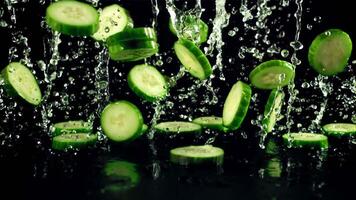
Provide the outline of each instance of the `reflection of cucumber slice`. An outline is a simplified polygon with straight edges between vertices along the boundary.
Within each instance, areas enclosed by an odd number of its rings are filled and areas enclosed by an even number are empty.
[[[170,122],[162,122],[154,126],[154,128],[157,132],[164,133],[169,133],[173,134],[178,133],[201,133],[202,128],[200,125],[193,123],[189,122],[177,121],[172,121]]]
[[[52,141],[52,148],[56,150],[79,149],[85,148],[87,147],[95,144],[97,140],[97,135],[92,134],[80,133],[74,133],[72,134],[62,134],[58,136],[55,136]]]
[[[100,14],[99,21],[99,28],[97,32],[92,35],[93,38],[98,41],[105,41],[108,37],[122,31],[127,28],[132,28],[133,26],[133,22],[127,11],[127,10],[116,4],[105,7]]]
[[[175,43],[174,46],[175,53],[182,64],[188,71],[192,76],[197,78],[201,80],[207,79],[212,73],[212,68],[209,61],[202,51],[192,42],[188,40],[184,39],[181,39]]]
[[[159,45],[154,41],[132,40],[134,41],[125,41],[117,43],[114,45],[108,47],[109,51],[110,58],[115,61],[128,62],[136,61],[144,59],[150,57],[158,52],[159,48]]]
[[[247,113],[249,106],[252,92],[250,86],[246,84],[241,81],[239,81],[235,84],[234,84],[227,97],[224,104],[223,113],[223,125],[231,130],[235,130],[239,128],[241,125]]]
[[[130,41],[134,40],[135,41],[157,41],[157,38],[155,30],[153,28],[145,27],[142,27],[138,28],[126,29],[123,31],[113,35],[107,39],[107,42],[108,46],[116,45],[119,42]]]
[[[267,103],[265,107],[264,113],[263,126],[264,130],[268,133],[272,131],[278,119],[277,118],[281,111],[281,110],[283,103],[284,95],[283,91],[280,91],[276,89],[274,89],[270,94]]]
[[[343,71],[347,65],[348,60],[351,55],[352,49],[352,42],[348,34],[338,29],[330,29],[318,35],[313,41],[309,49],[308,55],[308,59],[310,64],[314,70],[321,74],[326,76],[330,76],[335,75]]]
[[[197,43],[198,44],[204,43],[208,38],[208,26],[203,20],[199,19],[195,19],[191,16],[187,16],[184,21],[182,25],[183,25],[182,30],[183,34],[183,38],[190,40]],[[177,36],[177,32],[173,25],[172,19],[170,19],[169,22],[169,28],[172,33]]]
[[[346,123],[333,123],[325,125],[322,128],[325,133],[329,136],[339,137],[348,136],[356,136],[356,124]]]
[[[167,95],[168,91],[168,84],[162,74],[154,67],[146,64],[137,65],[131,69],[128,75],[128,82],[129,86],[135,94],[148,101],[154,101],[162,99]]]
[[[264,62],[251,71],[249,75],[250,80],[252,84],[256,87],[260,89],[274,89],[280,87],[286,86],[287,85],[293,80],[295,75],[294,66],[290,63],[285,61],[279,60],[269,60],[271,61]]]
[[[210,163],[218,165],[222,165],[224,157],[224,152],[221,148],[210,146],[212,145],[205,145],[203,146],[193,146],[181,147],[173,149],[170,152],[170,158],[171,162],[182,165],[200,164],[205,163]]]
[[[308,133],[288,133],[283,135],[283,139],[285,144],[287,145],[291,145],[291,147],[296,148],[305,148],[303,147],[310,148],[308,147],[324,148],[322,149],[328,148],[328,138],[324,135],[320,134]]]
[[[195,118],[192,122],[200,125],[204,128],[205,128],[222,131],[226,132],[228,130],[227,128],[223,126],[222,118],[221,117],[211,116],[207,116],[203,117]]]
[[[60,32],[64,34],[76,36],[90,36],[98,30],[99,24],[99,17],[98,13],[95,8],[88,4],[77,1],[69,0],[64,1],[58,1],[53,3],[48,6],[46,13],[46,20],[50,27],[56,31]]]
[[[127,101],[121,101],[123,100],[108,104],[101,113],[101,126],[106,136],[113,141],[118,142],[130,141],[137,138],[137,136],[141,135],[142,128],[143,124],[143,118],[141,113],[139,109],[133,104]]]
[[[5,85],[5,88],[9,95],[14,96],[19,96],[25,100],[29,103],[33,105],[39,105],[42,99],[42,95],[38,84],[36,79],[30,70],[26,67],[20,63],[14,62],[9,64],[6,68],[3,69],[1,74]]]
[[[87,122],[80,120],[78,121],[70,121],[57,123],[53,125],[53,135],[56,136],[61,134],[70,133],[90,133],[92,130],[92,125]]]

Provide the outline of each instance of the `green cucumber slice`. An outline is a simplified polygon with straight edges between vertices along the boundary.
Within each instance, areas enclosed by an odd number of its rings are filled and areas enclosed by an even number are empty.
[[[310,47],[309,46],[308,59],[310,64],[315,71],[322,75],[328,76],[332,76],[337,74],[343,71],[347,65],[348,59],[350,58],[352,50],[352,42],[348,34],[341,30],[337,29],[330,29],[318,35],[313,41]]]
[[[223,126],[223,121],[221,117],[211,116],[205,116],[203,117],[199,117],[194,119],[192,122],[200,125],[204,128],[216,130],[222,131],[226,132],[228,130],[227,128]]]
[[[162,122],[158,124],[155,125],[154,128],[157,132],[162,133],[178,134],[179,133],[201,133],[202,127],[199,125],[194,123],[181,121],[172,121],[168,122]]]
[[[123,62],[129,62],[141,60],[150,57],[155,54],[158,53],[159,47],[159,45],[154,41],[148,41],[139,40],[135,41],[126,41],[118,43],[116,45],[108,47],[109,51],[110,58],[113,60]]]
[[[157,41],[157,37],[156,33],[154,29],[149,27],[142,27],[138,28],[126,29],[124,31],[120,32],[117,33],[109,37],[106,42],[108,46],[112,46],[125,41],[133,41],[131,40],[138,41]]]
[[[127,10],[116,4],[105,7],[100,14],[99,21],[99,27],[98,31],[93,34],[92,36],[95,40],[100,41],[106,41],[107,38],[117,33],[122,31],[127,28],[133,28],[133,21],[130,16]]]
[[[250,86],[246,84],[241,81],[238,81],[238,82],[234,84],[229,93],[225,101],[223,109],[223,125],[231,130],[235,130],[239,128],[241,125],[247,113],[251,99],[252,92]]]
[[[282,105],[283,105],[284,95],[283,91],[276,89],[275,89],[270,93],[264,112],[264,117],[262,122],[263,126],[263,130],[264,129],[266,133],[272,132],[275,125],[278,119],[277,118],[281,111]]]
[[[61,135],[59,134],[76,133],[88,133],[92,132],[92,126],[90,123],[80,120],[76,121],[70,121],[55,123],[53,126],[52,132],[54,136]]]
[[[287,134],[282,135],[284,143],[287,145],[291,145],[291,147],[296,148],[320,148],[324,149],[328,148],[328,138],[324,135],[320,134],[308,133],[287,133]]]
[[[29,69],[25,66],[17,62],[13,62],[3,69],[1,73],[4,83],[5,88],[7,92],[10,96],[19,96],[29,103],[36,106],[40,104],[42,100],[42,95],[39,86],[35,77]]]
[[[279,60],[271,60],[269,61],[263,62],[250,72],[249,77],[252,84],[256,87],[260,89],[274,89],[288,85],[291,81],[293,81],[295,74],[294,68],[296,68],[290,63],[285,61]]]
[[[183,38],[194,42],[199,45],[207,41],[209,29],[207,24],[202,20],[200,19],[196,19],[192,16],[187,16],[184,21],[182,25],[183,26],[182,28]],[[177,30],[174,28],[173,23],[171,18],[169,21],[169,28],[172,33],[176,36],[177,36]]]
[[[181,165],[194,165],[198,164],[209,163],[218,165],[222,165],[223,163],[224,157],[224,153],[223,149],[209,145],[205,145],[201,146],[189,146],[176,148],[171,150],[170,153],[170,161],[173,163]]]
[[[188,40],[184,39],[181,39],[176,42],[175,41],[174,48],[175,52],[178,58],[182,64],[192,76],[197,78],[201,80],[207,79],[212,73],[212,68],[209,61],[202,51],[192,42]]]
[[[67,35],[80,36],[89,36],[93,34],[98,30],[99,24],[99,15],[96,9],[91,6],[91,5],[77,1],[69,0],[64,1],[58,1],[50,4],[46,11],[46,20],[49,26],[54,30]]]
[[[74,133],[72,134],[63,134],[53,137],[52,144],[52,149],[58,150],[77,149],[81,149],[95,144],[97,140],[97,135],[93,134],[81,133]]]
[[[141,113],[139,109],[133,104],[127,101],[121,100],[109,104],[105,107],[101,114],[101,126],[105,135],[111,140],[117,142],[121,142],[130,141],[136,138],[141,135],[142,128],[143,124],[143,118]]]
[[[154,67],[146,64],[137,65],[131,69],[128,75],[128,84],[131,89],[135,94],[144,99],[151,102],[165,98],[168,92],[168,84],[166,80],[162,74]]]
[[[330,123],[332,124],[327,124],[322,127],[322,128],[326,135],[331,136],[337,137],[350,136],[356,136],[356,124],[346,123]]]

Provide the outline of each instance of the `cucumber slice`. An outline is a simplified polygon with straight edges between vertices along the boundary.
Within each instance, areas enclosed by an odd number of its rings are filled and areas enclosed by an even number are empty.
[[[97,10],[88,4],[77,1],[69,0],[64,1],[58,1],[50,4],[46,11],[46,20],[49,26],[54,30],[67,35],[80,36],[89,36],[93,34],[98,30],[99,24],[99,16]]]
[[[348,34],[338,29],[330,29],[318,35],[313,41],[310,47],[309,46],[308,59],[310,64],[315,71],[322,75],[328,76],[332,76],[337,74],[343,71],[347,65],[348,59],[350,58],[352,50],[352,42]]]
[[[133,41],[131,40],[138,41],[136,40],[143,41],[157,41],[157,37],[156,33],[154,29],[149,27],[141,27],[139,28],[125,29],[124,31],[120,32],[117,33],[111,36],[107,39],[107,44],[108,46],[112,46],[125,41]]]
[[[16,62],[12,62],[6,67],[2,70],[1,74],[4,81],[4,85],[7,92],[10,96],[19,96],[29,103],[36,106],[40,104],[42,100],[42,95],[39,86],[35,77],[29,69],[25,66],[20,63]]]
[[[118,43],[116,45],[108,47],[109,51],[110,58],[115,61],[128,62],[136,61],[144,59],[150,57],[158,52],[159,48],[159,45],[154,41],[148,41],[138,40],[136,41],[126,41]]]
[[[158,124],[155,125],[154,128],[157,132],[162,133],[168,133],[172,134],[181,133],[201,133],[202,127],[199,125],[194,123],[181,121],[172,121],[170,122],[162,122]]]
[[[170,153],[170,161],[176,164],[183,165],[193,165],[206,163],[210,163],[218,165],[222,165],[223,163],[224,157],[224,153],[223,149],[209,145],[205,145],[201,146],[189,146],[176,148],[171,150]]]
[[[350,136],[356,136],[356,124],[346,123],[330,123],[332,124],[327,124],[322,127],[322,128],[326,135],[331,136],[337,137]]]
[[[268,133],[273,131],[273,129],[278,119],[277,118],[281,111],[281,110],[283,103],[284,95],[283,91],[277,90],[279,89],[275,89],[270,93],[264,112],[264,117],[262,122],[264,130]]]
[[[97,32],[92,35],[93,38],[98,41],[106,41],[107,38],[117,33],[122,31],[127,28],[132,28],[133,26],[133,21],[130,16],[127,10],[116,4],[105,7],[100,14],[99,21],[99,28]]]
[[[183,38],[195,42],[199,45],[207,41],[209,29],[207,24],[202,20],[200,19],[196,19],[192,16],[187,16],[184,21],[182,27]],[[174,28],[173,23],[171,18],[169,21],[169,28],[172,33],[176,36],[177,36],[177,30]]]
[[[182,64],[188,71],[192,76],[197,78],[201,80],[207,79],[212,73],[212,68],[209,61],[202,51],[192,42],[188,40],[184,39],[181,39],[176,42],[175,41],[174,48],[175,52],[178,58]]]
[[[227,128],[223,126],[223,121],[221,117],[211,116],[207,116],[203,117],[195,118],[192,122],[200,125],[204,128],[216,130],[222,131],[226,132],[228,130]]]
[[[313,148],[313,147],[317,148],[321,148],[323,149],[328,148],[328,138],[324,135],[320,134],[308,133],[289,133],[282,135],[284,143],[287,145],[291,145],[291,147],[296,148]]]
[[[131,140],[136,138],[141,135],[142,128],[143,124],[143,118],[141,113],[139,109],[133,104],[127,101],[122,100],[112,103],[108,104],[104,109],[101,114],[101,126],[106,136],[111,140],[117,142],[131,141]]]
[[[80,133],[74,133],[72,134],[64,134],[57,136],[53,137],[52,144],[52,148],[56,150],[79,149],[85,148],[87,147],[95,144],[97,140],[97,135],[92,134]]]
[[[128,84],[131,89],[135,94],[144,99],[151,102],[165,98],[168,92],[168,84],[166,80],[162,74],[154,67],[146,64],[137,65],[131,69],[128,75]]]
[[[141,132],[143,134],[147,132],[149,128],[146,124],[143,124]]]
[[[250,86],[246,84],[241,81],[238,81],[238,82],[234,84],[227,97],[224,104],[223,113],[223,125],[231,130],[235,130],[239,128],[241,125],[247,113],[249,106],[252,92]]]
[[[92,126],[90,123],[80,120],[76,121],[71,121],[56,123],[53,126],[53,127],[52,131],[54,136],[55,136],[68,133],[88,133],[92,132]]]
[[[256,87],[260,89],[274,89],[280,87],[286,86],[287,85],[292,81],[293,81],[295,74],[294,68],[296,68],[290,63],[285,61],[279,60],[271,60],[262,63],[252,70],[249,76],[251,83]]]

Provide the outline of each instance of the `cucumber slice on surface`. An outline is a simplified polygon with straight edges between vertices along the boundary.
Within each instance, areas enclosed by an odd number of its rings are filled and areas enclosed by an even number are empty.
[[[149,27],[142,27],[138,28],[126,29],[124,31],[120,32],[117,33],[111,36],[107,39],[107,45],[110,46],[115,45],[118,43],[128,41],[133,41],[131,40],[138,41],[157,41],[157,37],[156,33],[154,29]]]
[[[195,118],[192,122],[200,125],[204,128],[212,129],[215,130],[224,131],[224,132],[228,130],[227,128],[223,126],[223,121],[221,117],[211,116],[204,116],[206,117],[201,117]]]
[[[330,29],[318,35],[313,41],[310,47],[309,46],[308,59],[310,64],[315,71],[322,75],[328,76],[332,76],[337,74],[343,71],[347,65],[348,59],[350,58],[352,50],[352,42],[348,34],[338,29]]]
[[[291,81],[293,81],[295,74],[294,68],[296,68],[290,63],[285,61],[279,60],[271,60],[262,63],[252,70],[249,75],[249,78],[252,84],[256,87],[260,89],[274,89],[288,85]]]
[[[324,135],[320,134],[308,133],[292,133],[288,134],[289,133],[282,135],[284,143],[287,145],[291,145],[291,147],[296,148],[314,148],[320,148],[324,149],[328,148],[328,138]]]
[[[53,125],[53,129],[52,131],[54,136],[61,135],[59,134],[74,133],[88,133],[92,132],[92,126],[90,123],[80,120],[76,121],[69,121],[56,123]]]
[[[39,86],[35,77],[29,69],[20,63],[16,62],[13,62],[3,69],[1,74],[5,84],[5,88],[9,95],[14,96],[19,96],[29,103],[36,106],[40,104],[42,100],[42,95]]]
[[[219,165],[223,164],[224,157],[224,153],[223,149],[209,145],[205,145],[201,146],[189,146],[176,148],[171,150],[170,153],[170,159],[173,163],[181,165],[193,165],[197,164],[210,163],[214,164]]]
[[[231,130],[235,130],[239,128],[241,125],[247,113],[251,99],[252,92],[250,86],[246,84],[241,81],[238,81],[238,82],[234,84],[229,93],[225,101],[223,109],[223,125]]]
[[[140,97],[146,100],[151,102],[162,99],[167,95],[168,91],[168,84],[166,80],[162,74],[154,67],[146,64],[137,65],[131,69],[128,75],[128,82],[129,86],[134,93]]]
[[[106,41],[107,38],[117,33],[122,31],[127,28],[132,28],[133,26],[133,22],[127,10],[116,4],[105,7],[100,14],[99,21],[99,27],[98,31],[93,34],[92,36],[95,40],[100,41]]]
[[[158,124],[155,125],[154,128],[157,132],[164,133],[173,133],[171,134],[180,133],[201,133],[202,127],[199,125],[194,123],[181,121],[172,121],[170,122],[162,122]]]
[[[191,16],[187,16],[184,21],[182,29],[183,35],[183,39],[187,39],[197,43],[195,44],[201,44],[207,41],[209,29],[208,26],[203,20],[199,19],[195,19]],[[174,28],[173,23],[171,18],[169,21],[169,28],[172,33],[177,36],[177,30]]]
[[[98,30],[99,24],[99,14],[95,8],[88,4],[77,1],[69,0],[59,1],[50,4],[46,11],[46,20],[49,26],[54,30],[64,34],[76,36],[89,36],[93,34]]]
[[[356,124],[346,123],[330,123],[332,124],[327,124],[322,127],[322,128],[326,135],[331,136],[337,137],[350,136],[356,136]]]
[[[133,104],[127,101],[122,100],[120,101],[114,102],[107,105],[104,109],[101,114],[101,126],[106,136],[111,140],[117,142],[131,141],[131,140],[136,138],[141,135],[142,128],[143,124],[143,118],[141,113],[139,109]]]
[[[97,140],[97,135],[93,134],[81,133],[74,133],[72,134],[62,134],[58,136],[53,137],[52,144],[52,148],[56,150],[79,149],[85,148],[87,147],[95,144]]]
[[[278,119],[277,118],[281,111],[282,105],[283,105],[284,95],[283,91],[277,90],[279,89],[275,89],[270,93],[264,112],[264,118],[262,122],[264,130],[268,133],[273,131],[273,129]]]
[[[154,41],[142,41],[138,40],[140,41],[134,41],[117,43],[116,45],[108,47],[109,51],[110,58],[113,60],[123,62],[129,62],[141,60],[150,57],[155,54],[158,53],[159,47],[159,45]]]
[[[175,41],[174,48],[175,52],[178,58],[182,64],[192,76],[197,78],[201,80],[207,79],[212,73],[212,68],[209,61],[202,51],[192,42],[188,40],[184,39],[181,39],[176,42]]]

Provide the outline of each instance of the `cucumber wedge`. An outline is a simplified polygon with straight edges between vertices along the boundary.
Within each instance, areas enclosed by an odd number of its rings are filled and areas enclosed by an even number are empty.
[[[346,123],[330,123],[332,124],[327,124],[322,127],[322,128],[326,135],[333,137],[339,137],[356,136],[356,124]]]
[[[284,95],[283,91],[282,91],[275,89],[270,93],[264,112],[264,117],[262,122],[263,126],[264,129],[266,133],[272,132],[275,125],[278,119],[277,118],[281,111],[282,105],[283,105]]]
[[[55,123],[52,130],[54,136],[70,133],[91,133],[92,131],[92,126],[90,123],[80,120],[76,121],[71,121]]]
[[[115,102],[111,103],[105,107],[101,114],[101,126],[105,135],[111,140],[115,142],[124,142],[131,141],[141,135],[143,123],[143,118],[141,113],[139,109],[133,104],[127,101],[122,100]]]
[[[209,163],[218,165],[222,165],[223,163],[224,157],[224,153],[223,149],[209,145],[204,145],[202,146],[189,146],[176,148],[171,150],[170,153],[170,158],[171,162],[176,164],[183,165],[194,165],[198,164]]]
[[[228,130],[227,128],[223,126],[223,121],[221,117],[211,116],[204,116],[206,117],[201,117],[195,118],[192,122],[200,125],[204,128],[215,130],[222,131],[226,132]]]
[[[151,102],[165,98],[168,92],[168,84],[166,80],[162,74],[154,67],[146,64],[137,65],[131,69],[128,75],[128,84],[131,89],[135,94],[144,99]]]
[[[49,26],[54,30],[67,35],[78,36],[89,36],[93,34],[98,30],[99,26],[99,14],[95,8],[88,4],[77,1],[71,0],[67,0],[63,1],[58,1],[50,4],[46,11],[46,20]]]
[[[108,47],[109,51],[110,58],[113,60],[123,62],[129,62],[141,60],[150,57],[155,54],[158,53],[159,47],[159,46],[155,41],[133,40],[131,41],[125,41],[116,43],[116,45],[110,46]]]
[[[40,104],[42,100],[42,95],[39,86],[35,77],[29,69],[20,63],[16,62],[13,62],[3,69],[1,73],[5,88],[7,92],[10,96],[19,96],[26,101],[31,104],[36,106]]]
[[[296,68],[290,63],[285,61],[279,60],[271,60],[269,61],[263,62],[250,72],[249,77],[250,80],[252,84],[253,85],[257,88],[262,89],[274,89],[288,85],[291,81],[293,81],[295,74],[294,68]]]
[[[194,42],[199,45],[207,41],[209,29],[207,24],[202,20],[200,19],[196,19],[192,16],[186,16],[184,20],[183,24],[181,24],[182,28],[183,38]],[[176,36],[177,36],[177,30],[174,28],[173,23],[171,18],[169,21],[169,28],[172,33]]]
[[[172,121],[170,122],[162,122],[158,124],[155,125],[154,128],[157,132],[162,133],[172,134],[187,133],[201,133],[202,129],[203,128],[199,125],[194,123],[181,121]]]
[[[324,149],[328,148],[328,138],[324,135],[320,134],[308,133],[292,133],[288,134],[289,133],[282,135],[284,143],[287,145],[291,145],[292,148],[320,148]]]
[[[157,37],[156,33],[154,29],[149,27],[141,27],[137,28],[125,29],[124,31],[120,32],[117,33],[111,36],[107,39],[107,45],[110,46],[117,45],[115,44],[127,41],[157,41]]]
[[[326,76],[332,76],[337,74],[343,71],[347,65],[348,59],[350,58],[352,50],[352,42],[348,34],[338,29],[330,29],[318,35],[313,41],[309,48],[308,57],[309,62],[313,69],[320,74]]]
[[[133,28],[133,21],[130,16],[127,10],[116,4],[105,7],[100,14],[99,21],[99,28],[97,32],[95,32],[92,36],[95,40],[100,41],[106,41],[107,38],[113,35],[122,31],[127,28]]]
[[[77,149],[81,149],[86,148],[95,144],[97,140],[97,135],[93,134],[81,133],[74,133],[72,134],[62,134],[58,136],[55,136],[52,141],[52,149],[57,150]]]
[[[201,80],[207,79],[212,73],[212,69],[211,65],[209,61],[202,51],[192,42],[186,39],[181,39],[176,42],[175,41],[174,48],[175,52],[178,58],[182,64],[192,76]]]
[[[223,125],[231,130],[235,130],[239,128],[241,125],[247,113],[251,99],[252,92],[250,86],[246,84],[241,81],[238,81],[238,82],[234,84],[229,93],[225,101],[223,109]]]

